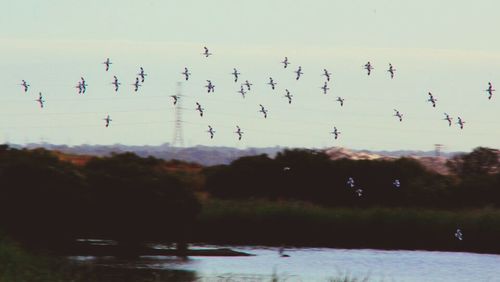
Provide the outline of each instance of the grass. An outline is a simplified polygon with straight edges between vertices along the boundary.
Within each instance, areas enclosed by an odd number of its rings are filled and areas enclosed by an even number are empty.
[[[373,207],[369,208],[329,208],[306,203],[285,201],[277,202],[260,200],[244,201],[220,200],[205,200],[194,237],[199,242],[243,244],[314,246],[357,248],[414,249],[466,251],[500,253],[500,242],[496,239],[500,237],[500,210],[491,208],[459,210],[434,210],[430,209]],[[464,241],[455,240],[454,233],[458,227],[464,232]]]
[[[158,270],[126,268],[97,266],[90,264],[84,265],[71,262],[66,259],[45,254],[34,254],[26,250],[13,241],[5,237],[0,235],[0,282],[66,282],[70,281],[77,282],[91,281],[96,282],[147,282],[176,281],[181,282],[194,281],[196,278],[194,272],[175,270]]]

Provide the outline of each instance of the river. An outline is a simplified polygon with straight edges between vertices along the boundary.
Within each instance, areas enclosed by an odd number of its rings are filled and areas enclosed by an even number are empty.
[[[177,270],[193,273],[194,281],[271,281],[273,277],[277,277],[277,281],[334,281],[338,279],[351,278],[346,281],[405,281],[409,282],[438,281],[468,282],[473,281],[500,281],[500,255],[449,252],[359,249],[305,248],[289,248],[284,251],[290,257],[280,257],[277,248],[261,247],[241,247],[233,246],[232,249],[253,254],[256,256],[244,257],[191,257],[186,260],[162,256],[145,256],[137,260],[129,261],[119,260],[114,258],[72,257],[71,259],[84,263],[105,266],[160,270]],[[223,246],[191,246],[192,248],[217,247]]]

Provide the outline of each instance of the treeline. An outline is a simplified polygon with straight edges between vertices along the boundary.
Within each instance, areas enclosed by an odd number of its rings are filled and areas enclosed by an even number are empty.
[[[46,247],[63,246],[77,238],[100,237],[114,239],[125,246],[156,240],[178,242],[183,242],[200,209],[200,205],[192,192],[178,176],[167,172],[162,167],[165,162],[154,158],[141,158],[129,153],[115,155],[105,158],[93,158],[82,166],[76,166],[59,160],[52,152],[41,149],[33,150],[19,150],[10,148],[4,145],[0,147],[0,230],[19,241],[29,244]]]
[[[206,168],[206,190],[215,197],[225,199],[247,199],[256,198],[272,200],[301,200],[329,206],[352,207],[374,206],[395,207],[458,208],[491,206],[500,207],[500,171],[498,150],[478,147],[472,153],[455,156],[447,162],[452,175],[443,175],[427,170],[418,161],[408,158],[400,158],[396,160],[351,160],[347,159],[331,160],[324,153],[308,150],[287,150],[279,154],[273,159],[263,155],[240,158],[230,164]],[[354,181],[354,188],[346,183],[350,176]],[[398,187],[393,184],[396,179],[402,184]],[[358,189],[362,189],[362,197],[354,191]]]
[[[200,173],[188,174],[184,171],[166,169],[174,164],[153,157],[141,158],[131,153],[117,154],[102,158],[92,158],[84,164],[76,165],[60,160],[55,153],[43,149],[31,150],[19,150],[0,145],[0,229],[16,240],[35,245],[48,247],[69,245],[76,238],[89,238],[96,237],[114,239],[124,246],[132,246],[151,241],[175,242],[182,247],[192,236],[192,230],[199,230],[201,205],[194,192],[208,195],[213,198],[237,200],[261,199],[268,201],[280,200],[308,202],[329,207],[404,207],[453,209],[500,206],[500,180],[498,150],[477,147],[473,152],[455,157],[449,160],[450,175],[441,175],[428,170],[415,160],[407,158],[392,160],[331,160],[324,153],[308,150],[287,150],[280,153],[273,159],[265,155],[243,157],[227,165],[208,167]],[[346,183],[350,176],[354,179],[354,188]],[[355,194],[355,189],[362,189],[362,197]],[[229,215],[223,215],[218,224],[222,224]],[[400,180],[400,188],[394,185],[394,180]]]

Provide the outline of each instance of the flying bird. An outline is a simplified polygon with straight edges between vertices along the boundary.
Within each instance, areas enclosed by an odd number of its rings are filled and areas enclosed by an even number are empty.
[[[457,117],[458,121],[457,123],[460,127],[460,129],[463,129],[465,123],[466,123],[465,121],[460,118],[462,117]]]
[[[215,86],[211,81],[212,80],[205,80],[207,81],[207,85],[205,87],[207,88],[207,92],[209,93],[212,92],[213,94]]]
[[[324,82],[324,85],[321,87],[319,88],[322,89],[324,94],[327,94],[327,91],[331,88],[328,88],[327,82]]]
[[[337,129],[334,125],[334,131],[331,132],[331,134],[333,134],[335,139],[339,139],[338,138],[341,132],[337,130]]]
[[[261,107],[261,108],[259,112],[263,113],[265,119],[266,117],[267,119],[267,114],[268,110],[266,110],[264,106],[261,104],[258,105]]]
[[[296,75],[296,80],[299,80],[300,76],[303,74],[301,66],[299,66],[297,70],[295,72],[297,76]]]
[[[199,111],[200,115],[200,117],[203,117],[203,110],[204,110],[198,102],[196,102],[197,107],[196,110]]]
[[[24,88],[24,92],[27,92],[30,85],[24,80],[22,80],[22,83],[20,85]]]
[[[204,53],[201,54],[203,55],[207,58],[211,55],[213,54],[211,53],[210,53],[208,48],[206,46],[202,48],[204,48]]]
[[[239,126],[235,126],[237,127],[237,131],[235,132],[238,136],[238,140],[241,140],[242,138],[243,133],[244,133]]]
[[[341,108],[343,106],[345,99],[341,98],[342,97],[337,97],[336,101],[340,102]]]
[[[289,90],[287,89],[285,89],[286,93],[287,94],[283,96],[286,97],[288,100],[289,104],[291,104],[293,95],[291,95]]]
[[[364,65],[364,69],[368,70],[367,71],[367,75],[369,76],[370,75],[372,70],[374,69],[369,61]]]
[[[400,188],[401,184],[399,180],[397,179],[396,178],[393,182],[393,186],[396,188]]]
[[[453,118],[451,117],[446,113],[444,113],[445,117],[444,120],[447,120],[449,124],[450,127],[452,124],[452,122]]]
[[[44,109],[44,104],[45,100],[43,100],[42,94],[43,93],[39,92],[39,98],[34,101],[37,101],[42,109],[43,107]]]
[[[83,89],[84,89],[80,80],[77,85],[74,87],[78,89],[78,94],[82,94],[83,93]]]
[[[86,83],[84,78],[82,76],[80,80],[78,83],[78,84],[74,87],[78,89],[78,93],[81,94],[85,94],[86,88],[86,86],[88,86]]]
[[[103,119],[105,122],[105,126],[106,128],[109,127],[110,123],[112,120],[108,114],[107,117]]]
[[[354,188],[355,184],[355,182],[353,178],[351,177],[349,177],[346,183],[348,187],[349,186],[350,188]]]
[[[244,90],[244,86],[242,84],[239,91],[236,92],[241,94],[243,98],[245,98],[245,94],[248,93]]]
[[[234,82],[237,82],[238,78],[241,73],[236,70],[238,69],[234,68],[233,67],[233,72],[231,73],[234,77],[234,79],[235,77]]]
[[[136,75],[139,75],[141,78],[141,83],[144,83],[145,77],[146,76],[148,75],[144,72],[144,71],[143,67],[140,67],[140,72]]]
[[[429,98],[427,101],[431,102],[433,107],[437,106],[436,105],[436,103],[437,99],[435,98],[434,97],[432,93],[430,92],[428,92]]]
[[[252,85],[254,84],[250,83],[247,79],[244,84],[247,88],[248,91],[252,90],[251,89],[251,85]]]
[[[269,81],[270,80],[267,84],[269,84],[272,88],[274,90],[277,83],[275,82],[274,81],[272,77],[269,77]]]
[[[137,92],[140,86],[142,86],[139,81],[139,77],[136,77],[136,80],[134,84],[132,84],[134,87],[134,91]]]
[[[394,116],[398,117],[400,122],[402,122],[402,118],[403,114],[401,114],[398,110],[394,109],[395,113]]]
[[[463,234],[461,230],[461,229],[458,228],[455,233],[454,235],[458,240],[462,241],[463,239]]]
[[[112,63],[108,57],[105,62],[101,63],[106,65],[104,66],[106,67],[105,70],[108,71],[110,66]]]
[[[394,74],[396,70],[395,67],[394,69],[391,63],[389,63],[389,69],[387,70],[390,74],[391,75],[391,79],[395,78],[394,77]]]
[[[488,82],[488,88],[484,91],[487,91],[488,95],[489,93],[488,99],[490,100],[492,97],[494,91],[495,91],[497,90],[493,89],[493,87],[491,83],[492,82]]]
[[[358,197],[361,197],[363,193],[363,190],[359,188],[355,190],[355,194],[356,193]]]
[[[209,124],[208,126],[209,130],[207,131],[210,135],[210,138],[213,139],[215,131],[213,129]]]
[[[111,84],[115,86],[115,92],[117,92],[119,88],[120,83],[121,84],[118,80],[116,76],[114,76],[114,80]]]
[[[170,97],[174,98],[173,99],[173,105],[175,106],[177,104],[178,100],[180,97],[176,95],[171,95]]]
[[[189,78],[189,76],[191,73],[189,72],[187,67],[185,67],[184,70],[185,71],[180,74],[183,74],[185,77],[186,82]]]
[[[328,82],[330,81],[330,75],[333,73],[328,72],[327,69],[323,69],[323,74],[321,75],[325,76]]]
[[[284,65],[284,68],[288,68],[287,67],[290,63],[287,57],[285,57],[284,61],[280,62]]]

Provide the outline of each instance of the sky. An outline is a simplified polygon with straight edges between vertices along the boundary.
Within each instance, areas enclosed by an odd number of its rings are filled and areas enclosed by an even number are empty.
[[[447,151],[468,151],[479,146],[500,148],[500,104],[497,90],[489,101],[486,90],[489,81],[500,90],[500,39],[498,35],[500,2],[492,0],[466,1],[401,1],[385,0],[363,1],[263,1],[124,1],[115,0],[65,1],[61,0],[27,1],[0,1],[0,141],[17,144],[44,142],[70,145],[97,144],[155,145],[173,142],[177,110],[181,113],[183,145],[229,146],[239,148],[273,146],[323,148],[337,146],[355,149],[384,150],[433,150],[435,144],[442,144]],[[132,87],[141,65],[147,74],[144,84],[136,93]],[[324,67],[332,74],[327,95],[320,88],[326,79],[322,74]],[[75,86],[83,75],[88,85],[85,95],[79,95]],[[237,91],[246,79],[253,84],[245,99]],[[207,93],[204,87],[208,78],[216,85],[215,93]],[[116,93],[111,83],[115,74],[122,84]],[[369,60],[374,68],[370,77],[362,67]],[[36,101],[39,91],[44,96],[45,108],[41,109]],[[430,91],[438,100],[435,108],[427,101]],[[397,71],[393,80],[387,71],[390,62]],[[171,95],[182,94],[179,104],[173,106]],[[109,57],[113,63],[107,73],[102,63]],[[193,75],[186,82],[182,73],[186,66]],[[458,115],[466,121],[463,131],[456,124]],[[241,141],[235,133],[237,124],[245,132]],[[26,94],[20,84],[24,78],[31,86]],[[454,118],[452,127],[443,119],[445,112]],[[275,91],[267,84],[270,76],[278,83]],[[294,72],[300,65],[304,74],[296,81]],[[402,123],[394,116],[394,108],[404,114]],[[202,118],[195,109],[197,101],[205,110]],[[241,73],[238,83],[231,74],[234,67]],[[214,54],[207,58],[202,55],[204,45]],[[292,63],[285,69],[281,63],[286,55]],[[258,111],[263,104],[268,111],[267,119]],[[208,124],[215,129],[214,139],[209,139]],[[341,133],[337,140],[331,133],[335,125]],[[285,97],[285,88],[293,95],[292,104]],[[107,129],[103,119],[109,114],[112,120]],[[346,99],[343,108],[336,100],[337,96]]]

